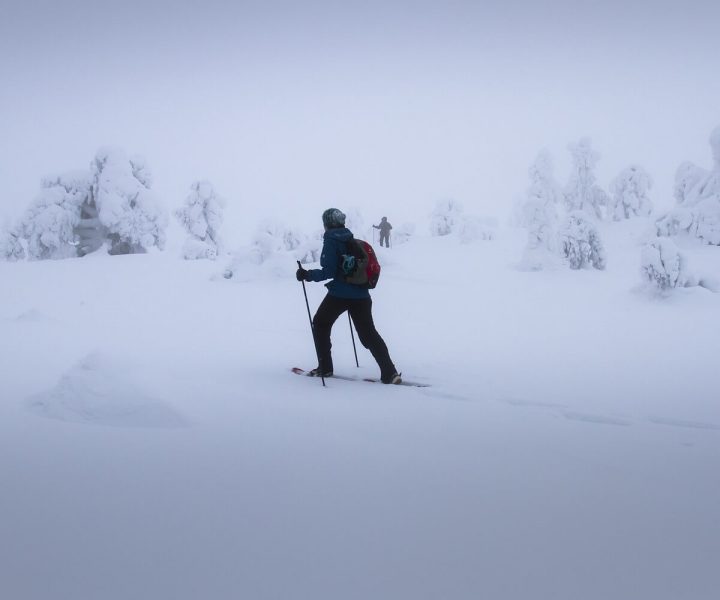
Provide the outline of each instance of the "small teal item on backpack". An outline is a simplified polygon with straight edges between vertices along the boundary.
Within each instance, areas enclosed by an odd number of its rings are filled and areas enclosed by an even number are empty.
[[[341,267],[343,272],[346,276],[352,275],[355,271],[357,267],[356,258],[352,255],[342,255],[342,263]]]

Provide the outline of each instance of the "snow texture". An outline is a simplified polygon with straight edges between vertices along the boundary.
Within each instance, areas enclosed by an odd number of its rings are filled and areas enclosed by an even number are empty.
[[[577,211],[584,211],[598,219],[602,219],[604,207],[608,204],[609,198],[606,192],[596,184],[595,168],[600,158],[600,154],[593,149],[589,138],[583,138],[578,142],[568,146],[572,159],[572,168],[570,177],[564,191],[566,207],[568,212]]]
[[[150,188],[152,181],[148,166],[141,157],[128,157],[123,150],[116,148],[102,148],[97,154],[91,166],[93,181],[92,191],[100,223],[108,229],[111,245],[110,254],[142,253],[153,247],[164,248],[167,215],[159,200]]]
[[[689,287],[698,285],[699,281],[689,270],[686,257],[680,251],[672,240],[665,238],[659,238],[643,246],[641,258],[642,262],[641,270],[645,279],[662,291],[678,287]]]
[[[213,186],[208,180],[194,182],[191,186],[191,190],[183,205],[175,211],[175,215],[189,236],[183,247],[183,255],[185,259],[208,259],[215,260],[222,250],[222,244],[219,231],[223,221],[223,209],[225,205],[224,199],[217,194]]]
[[[584,212],[579,210],[569,213],[560,234],[560,242],[561,254],[567,261],[571,269],[577,269],[593,267],[602,270],[606,265],[606,257],[604,248],[600,238],[598,229],[590,216]]]
[[[637,165],[632,165],[623,170],[613,181],[610,186],[611,195],[608,207],[608,218],[618,221],[638,216],[643,217],[649,216],[652,211],[652,203],[649,196],[649,191],[653,186],[652,178],[643,168]]]

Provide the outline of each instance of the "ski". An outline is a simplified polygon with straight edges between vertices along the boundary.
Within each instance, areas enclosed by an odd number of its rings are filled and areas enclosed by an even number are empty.
[[[380,379],[368,377],[355,377],[344,375],[333,374],[331,377],[325,377],[325,379],[336,379],[348,381],[352,381],[372,383],[381,383]],[[398,384],[393,384],[411,387],[431,387],[430,384],[421,383],[403,380]],[[307,376],[311,376],[307,370],[297,367],[295,367],[290,370],[295,374]]]

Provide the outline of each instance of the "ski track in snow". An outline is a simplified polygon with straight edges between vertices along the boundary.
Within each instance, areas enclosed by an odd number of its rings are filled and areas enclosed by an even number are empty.
[[[552,409],[561,408],[566,408],[567,405],[560,403],[545,402],[528,400],[517,398],[503,398],[499,400],[515,407],[546,408]]]
[[[720,425],[704,422],[694,421],[690,421],[678,419],[658,417],[651,417],[647,420],[654,424],[680,428],[695,429],[703,430],[720,431]]]
[[[572,411],[563,411],[562,415],[568,420],[581,422],[585,423],[620,426],[628,426],[632,424],[629,420],[594,414],[576,412]]]
[[[591,424],[629,426],[643,422],[659,425],[681,428],[715,431],[720,430],[720,425],[699,421],[693,421],[655,416],[642,419],[634,419],[627,417],[621,417],[569,410],[567,404],[536,401],[514,398],[503,398],[499,401],[510,406],[521,408],[534,408],[547,410],[550,414],[562,416],[568,420]]]
[[[545,410],[550,414],[555,416],[559,415],[570,421],[574,421],[583,423],[604,425],[627,426],[631,425],[632,421],[628,419],[592,413],[581,412],[573,410],[568,410],[568,404],[527,400],[516,398],[504,398],[499,401],[512,407]]]

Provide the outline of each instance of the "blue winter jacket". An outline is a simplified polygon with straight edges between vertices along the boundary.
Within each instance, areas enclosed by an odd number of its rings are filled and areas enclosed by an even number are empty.
[[[321,269],[308,270],[308,280],[318,282],[328,279],[333,279],[326,284],[329,295],[349,299],[362,299],[370,297],[369,290],[353,284],[347,283],[343,280],[340,267],[342,254],[348,254],[347,242],[353,238],[352,232],[346,228],[333,228],[327,230],[324,235],[324,240],[320,262]]]

